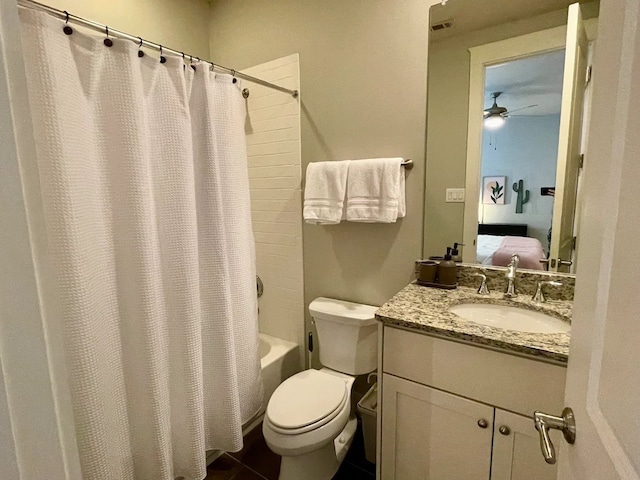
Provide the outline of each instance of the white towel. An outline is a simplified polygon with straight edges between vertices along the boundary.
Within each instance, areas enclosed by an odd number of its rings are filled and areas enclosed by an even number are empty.
[[[354,161],[350,163],[347,187],[346,219],[353,222],[372,223],[394,223],[396,219],[406,216],[405,191],[405,180],[402,165],[403,158],[379,158]]]
[[[334,161],[310,163],[307,168],[306,175],[304,203],[303,215],[306,222],[312,224],[339,224],[343,216],[343,209],[346,189],[348,169],[350,161]]]

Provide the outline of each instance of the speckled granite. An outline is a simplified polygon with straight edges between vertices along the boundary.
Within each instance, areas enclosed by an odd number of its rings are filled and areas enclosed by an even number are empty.
[[[552,272],[530,270],[526,269],[518,269],[516,275],[516,283],[519,293],[526,294],[532,296],[536,290],[538,281],[554,280],[559,281],[564,285],[558,287],[552,286],[545,287],[545,296],[550,300],[568,300],[573,301],[573,297],[575,288],[575,274],[552,273]],[[486,266],[478,264],[470,264],[458,263],[458,285],[477,288],[480,284],[480,280],[473,275],[481,271],[487,276],[487,282],[488,286],[491,291],[504,291],[506,284],[504,277],[506,272],[506,267],[502,267]],[[418,279],[419,265],[420,259],[415,261],[415,278]]]
[[[575,285],[575,275],[571,274],[555,273],[543,271],[525,270],[516,270],[516,284],[519,293],[531,296],[535,293],[538,281],[546,281],[551,280],[560,281],[563,285],[558,287],[552,286],[545,287],[545,296],[550,300],[568,300],[573,301]],[[504,291],[506,284],[505,275],[506,271],[506,267],[483,266],[475,264],[458,264],[458,285],[478,288],[480,280],[473,275],[481,271],[487,276],[487,283],[491,291]]]
[[[503,299],[503,292],[494,290],[489,296],[478,295],[475,288],[461,286],[455,290],[443,290],[425,287],[413,283],[408,285],[376,311],[376,317],[386,325],[401,327],[496,349],[558,363],[567,363],[570,334],[538,334],[495,328],[468,321],[448,311],[451,306],[463,303],[484,303],[510,305],[542,312],[571,323],[572,302],[564,300],[551,300],[541,305],[531,302],[529,294],[510,300]],[[474,277],[474,284],[479,280]]]

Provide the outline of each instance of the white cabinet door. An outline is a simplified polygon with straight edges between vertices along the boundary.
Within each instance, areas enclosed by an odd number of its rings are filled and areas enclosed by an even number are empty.
[[[493,451],[492,456],[492,469],[491,480],[555,480],[557,476],[557,466],[546,464],[540,450],[540,442],[538,434],[534,427],[532,418],[496,409],[495,414]],[[551,434],[554,442],[561,442],[561,433],[554,430]]]
[[[382,391],[382,432],[381,478],[385,480],[489,480],[490,474],[494,408],[384,373]]]

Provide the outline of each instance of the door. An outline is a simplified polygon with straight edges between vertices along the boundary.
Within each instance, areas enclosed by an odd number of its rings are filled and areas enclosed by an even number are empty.
[[[494,436],[491,480],[556,480],[557,474],[557,469],[555,465],[550,465],[545,462],[540,452],[538,432],[532,428],[531,418],[497,409],[495,413]],[[551,437],[554,442],[559,442],[563,435],[558,431],[551,431]]]
[[[488,480],[490,475],[490,463],[492,443],[493,411],[492,407],[390,375],[384,373],[383,384],[381,478],[385,480]]]
[[[572,327],[565,404],[574,410],[577,430],[575,445],[560,443],[558,480],[636,480],[640,478],[640,302],[638,291],[640,283],[640,165],[638,158],[640,147],[640,38],[636,25],[640,25],[640,0],[630,0],[623,2],[601,2],[598,45],[595,51],[592,109],[585,169],[585,196],[581,228],[581,243]]]
[[[570,272],[574,247],[574,224],[578,178],[581,160],[581,141],[584,95],[587,77],[588,41],[581,14],[580,6],[577,2],[569,7],[563,83],[555,190],[549,263],[549,271]]]

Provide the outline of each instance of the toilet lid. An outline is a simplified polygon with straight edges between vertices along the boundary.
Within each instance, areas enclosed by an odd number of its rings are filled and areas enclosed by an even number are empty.
[[[318,422],[330,416],[344,405],[344,400],[347,393],[345,380],[339,377],[316,370],[311,369],[299,373],[291,377],[278,386],[269,401],[266,413],[269,420],[274,426],[286,429],[298,429]]]

